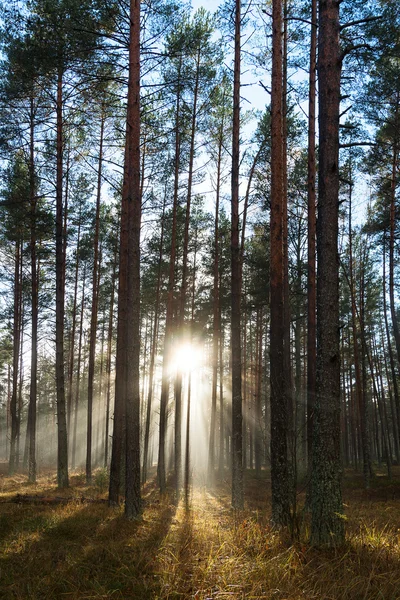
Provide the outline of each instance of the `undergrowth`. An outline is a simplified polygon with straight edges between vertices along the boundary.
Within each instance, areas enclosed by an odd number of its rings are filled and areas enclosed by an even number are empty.
[[[0,598],[24,600],[90,599],[147,600],[210,599],[274,599],[391,600],[400,599],[400,530],[399,511],[400,479],[388,483],[384,477],[375,480],[371,490],[365,492],[357,484],[357,476],[347,473],[345,490],[347,541],[343,548],[327,551],[310,548],[306,542],[307,524],[303,523],[301,538],[295,542],[271,529],[269,522],[269,485],[266,479],[257,480],[252,473],[247,473],[245,510],[237,513],[231,510],[228,481],[210,491],[203,487],[193,489],[188,509],[182,502],[177,507],[169,495],[160,498],[153,481],[145,487],[143,518],[136,522],[126,522],[121,509],[111,509],[104,503],[86,502],[81,500],[105,498],[104,472],[93,478],[94,486],[87,487],[82,476],[73,477],[71,489],[58,491],[53,473],[41,478],[36,486],[28,486],[24,476],[0,477]],[[45,496],[68,496],[71,500],[67,505],[17,504],[12,501],[16,493]]]

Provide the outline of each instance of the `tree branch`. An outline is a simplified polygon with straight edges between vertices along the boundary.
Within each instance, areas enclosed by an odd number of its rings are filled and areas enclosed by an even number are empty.
[[[341,31],[347,28],[352,27],[357,25],[375,21],[382,19],[382,15],[378,16],[373,16],[362,19],[357,20],[346,23],[340,26],[340,31]]]
[[[339,147],[340,148],[348,148],[360,146],[377,146],[378,144],[374,142],[353,142],[349,143],[340,144]]]

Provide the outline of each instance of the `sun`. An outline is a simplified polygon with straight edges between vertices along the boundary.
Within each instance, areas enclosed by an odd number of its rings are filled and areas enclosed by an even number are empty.
[[[172,363],[172,368],[175,372],[175,370],[180,371],[183,373],[192,372],[198,369],[202,364],[202,355],[201,350],[199,347],[189,343],[185,343],[178,346],[175,350],[173,354]]]

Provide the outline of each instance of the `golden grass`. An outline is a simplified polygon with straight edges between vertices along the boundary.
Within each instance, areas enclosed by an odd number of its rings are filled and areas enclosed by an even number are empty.
[[[82,477],[72,478],[73,487],[60,493],[56,489],[53,475],[42,477],[36,487],[28,486],[22,476],[0,478],[0,598],[25,600],[92,599],[145,600],[210,599],[351,600],[400,599],[400,482],[390,483],[379,477],[369,493],[358,488],[358,478],[348,477],[345,496],[348,538],[345,547],[330,551],[318,551],[308,547],[304,540],[294,543],[269,528],[269,484],[265,479],[258,481],[249,473],[246,485],[246,509],[238,514],[230,509],[229,485],[221,484],[212,492],[204,488],[194,488],[188,510],[181,502],[176,508],[169,496],[160,499],[153,482],[144,489],[145,507],[142,520],[133,523],[125,521],[121,509],[109,509],[106,504],[81,503],[80,497],[104,497],[98,486],[86,487]],[[8,501],[18,492],[71,496],[72,501],[64,505],[19,505]],[[306,524],[301,531],[306,535]]]

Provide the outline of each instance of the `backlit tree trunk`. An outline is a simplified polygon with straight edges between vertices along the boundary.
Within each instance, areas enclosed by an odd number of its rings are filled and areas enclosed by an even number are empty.
[[[100,138],[98,167],[97,190],[95,220],[94,248],[92,285],[91,325],[90,329],[88,383],[87,425],[86,469],[86,477],[87,483],[91,483],[92,473],[92,432],[93,410],[93,390],[95,363],[95,357],[98,311],[98,283],[99,259],[99,239],[100,217],[101,192],[102,178],[103,150],[104,127],[105,123],[104,107],[102,107],[102,112],[100,128]]]
[[[224,121],[223,117],[221,123],[219,132],[216,186],[216,198],[214,228],[214,254],[213,307],[213,322],[212,389],[211,412],[208,464],[208,482],[213,485],[215,468],[216,423],[217,401],[218,354],[218,347],[220,335],[219,300],[219,218],[220,202],[221,168],[223,143]]]
[[[234,509],[242,509],[244,501],[243,492],[242,439],[242,402],[241,379],[241,287],[240,266],[239,225],[239,166],[240,150],[239,146],[240,124],[240,61],[241,47],[240,42],[241,20],[241,0],[236,0],[235,17],[235,46],[234,69],[233,110],[232,159],[231,199],[231,339],[232,373],[232,505]]]
[[[159,264],[157,276],[156,298],[155,301],[154,316],[153,337],[151,345],[151,351],[149,373],[149,382],[147,402],[147,408],[145,430],[144,445],[143,460],[142,479],[143,483],[146,482],[149,463],[149,452],[150,430],[150,426],[153,394],[154,382],[155,360],[157,347],[159,324],[160,301],[160,297],[162,274],[162,264],[164,240],[164,228],[166,201],[166,190],[165,192],[163,206],[163,211],[161,221],[161,232],[159,250]]]
[[[13,366],[12,371],[12,391],[10,403],[11,431],[9,465],[8,469],[9,475],[13,475],[17,467],[18,460],[17,457],[18,420],[18,408],[17,404],[18,396],[18,381],[19,365],[20,349],[21,327],[21,313],[20,308],[21,304],[20,300],[21,296],[20,257],[21,253],[21,240],[18,238],[15,243],[14,274],[14,298],[13,321],[13,357],[12,362]]]
[[[171,250],[169,267],[168,288],[164,343],[160,408],[159,433],[159,444],[157,474],[158,482],[161,493],[165,492],[166,486],[166,460],[165,456],[166,450],[167,412],[169,389],[169,377],[168,372],[171,352],[172,340],[173,300],[174,283],[175,279],[176,245],[177,225],[177,215],[179,184],[180,154],[180,115],[181,89],[180,74],[182,66],[182,56],[179,57],[177,84],[176,112],[175,121],[175,154],[174,177],[174,186],[172,220],[171,243]]]
[[[189,158],[188,183],[184,235],[183,257],[182,268],[182,279],[180,292],[179,321],[178,329],[180,334],[179,337],[182,342],[184,334],[185,308],[187,292],[187,270],[189,239],[189,230],[191,211],[191,204],[193,177],[197,115],[197,108],[199,88],[200,62],[201,49],[199,47],[197,51],[196,68],[196,76],[194,89],[191,130]],[[182,371],[178,369],[175,385],[175,475],[176,497],[179,498],[181,483],[182,457]]]
[[[31,316],[32,320],[31,333],[31,371],[30,392],[28,421],[29,443],[28,478],[31,483],[36,483],[36,417],[37,395],[37,366],[38,362],[37,357],[38,335],[38,282],[36,248],[36,207],[37,201],[35,179],[34,148],[34,116],[33,97],[31,103],[30,146],[29,174],[30,182],[30,197],[31,219],[30,243],[31,265]]]
[[[64,290],[65,252],[63,210],[63,99],[62,91],[63,83],[63,72],[59,69],[57,85],[57,102],[56,106],[57,120],[57,162],[56,185],[56,376],[57,398],[57,426],[58,438],[57,471],[58,487],[62,488],[69,486],[68,471],[68,456],[66,410],[65,396],[64,351]]]

